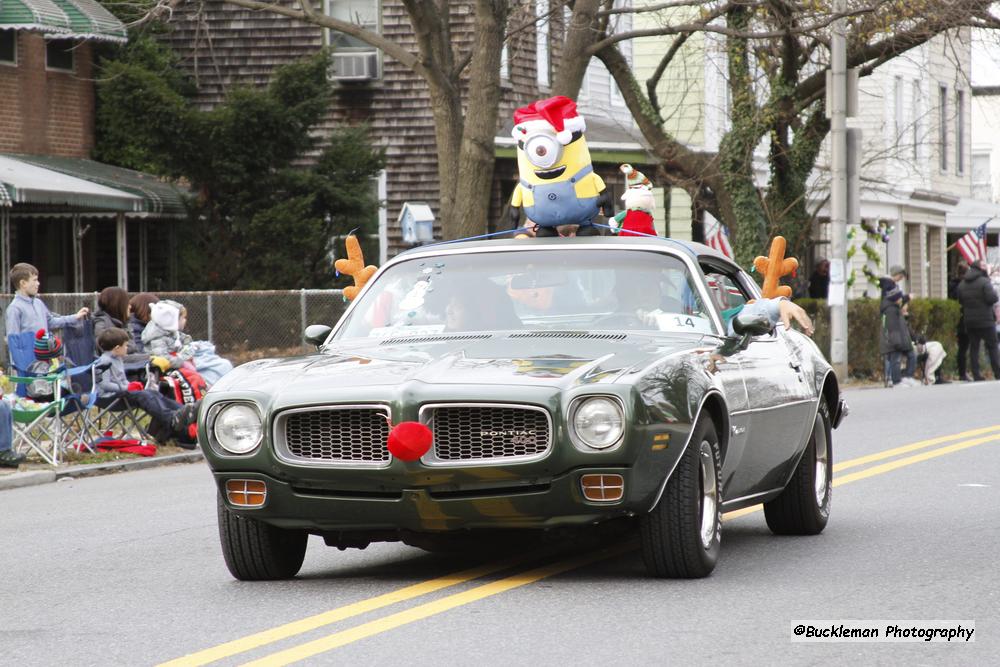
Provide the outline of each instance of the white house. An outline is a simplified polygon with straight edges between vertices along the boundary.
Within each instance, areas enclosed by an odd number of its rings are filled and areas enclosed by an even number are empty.
[[[860,223],[852,225],[849,245],[854,247],[848,271],[854,275],[850,296],[877,295],[877,290],[864,273],[883,274],[894,264],[904,265],[910,274],[907,289],[917,296],[946,297],[948,268],[958,256],[947,248],[963,234],[983,222],[997,209],[996,227],[1000,230],[1000,210],[986,195],[982,174],[986,147],[977,143],[973,152],[973,107],[986,99],[971,85],[972,51],[968,29],[956,34],[942,35],[879,68],[859,81],[858,114],[848,120],[848,126],[860,131]],[[686,141],[695,148],[714,152],[728,126],[729,106],[724,38],[712,35],[699,40],[697,60],[700,67],[688,66],[674,77],[704,76],[700,86],[672,84],[685,90],[688,122],[677,128],[687,133]],[[811,197],[818,214],[813,258],[802,258],[807,270],[816,259],[826,255],[830,235],[826,205],[829,155],[826,149],[819,157],[811,182]],[[989,139],[993,193],[1000,193],[1000,127],[984,132]],[[766,145],[763,141],[756,154],[758,186],[767,187]],[[688,210],[675,204],[672,212],[671,231],[682,229]],[[993,95],[994,109],[981,115],[1000,125],[1000,96]],[[674,202],[687,197],[675,190]],[[636,69],[643,64],[637,53]]]

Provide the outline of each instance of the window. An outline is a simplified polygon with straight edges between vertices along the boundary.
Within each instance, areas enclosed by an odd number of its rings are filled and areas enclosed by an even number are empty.
[[[509,51],[507,43],[504,43],[501,51],[500,68],[500,76],[503,81],[510,81],[510,74]]]
[[[380,51],[360,39],[335,30],[326,29],[325,40],[332,50],[329,74],[331,78],[341,82],[363,82],[377,80],[381,75],[381,62]],[[371,32],[380,32],[380,6],[378,0],[326,0],[327,14],[333,18],[357,25]]]
[[[938,139],[939,147],[939,166],[941,171],[947,171],[948,167],[948,148],[947,133],[948,129],[947,116],[947,109],[948,91],[946,86],[939,86],[939,102],[938,106],[939,116],[939,135]]]
[[[894,80],[894,127],[895,135],[893,144],[897,146],[901,144],[905,128],[904,111],[904,83],[902,77],[897,76]]]
[[[379,32],[379,5],[378,0],[328,0],[328,14],[333,18],[350,23],[356,24],[368,30]],[[327,30],[327,36],[328,44],[336,50],[353,49],[375,51],[373,47],[359,39],[334,30]]]
[[[965,91],[958,90],[956,96],[956,170],[958,174],[963,174],[965,170],[964,158],[965,142]]]
[[[680,258],[652,252],[625,250],[582,250],[569,249],[450,255],[441,272],[426,274],[420,261],[412,260],[391,265],[359,298],[338,332],[338,339],[433,334],[452,331],[539,330],[564,331],[568,330],[659,331],[694,334],[717,333],[711,310],[705,307],[695,278]]]
[[[17,65],[17,33],[13,30],[0,30],[0,64],[6,64]]]
[[[921,114],[921,93],[919,80],[912,81],[912,111],[913,115],[912,130],[912,147],[913,157],[915,160],[919,158],[920,130],[922,121]]]
[[[536,55],[537,83],[540,88],[548,88],[550,84],[550,58],[549,43],[550,25],[549,21],[550,5],[549,0],[536,0],[536,17],[540,20],[536,25]]]
[[[74,71],[74,53],[75,45],[73,42],[65,40],[46,40],[46,66],[48,69],[69,71]]]
[[[992,200],[991,166],[991,156],[989,152],[973,152],[971,160],[972,194],[973,198],[984,201],[988,201]]]
[[[613,106],[621,107],[625,105],[624,99],[615,79],[609,75],[610,81],[610,101]]]
[[[709,288],[709,293],[721,313],[725,316],[729,310],[744,306],[750,298],[744,291],[735,277],[721,273],[716,269],[709,267],[705,267],[707,284]]]

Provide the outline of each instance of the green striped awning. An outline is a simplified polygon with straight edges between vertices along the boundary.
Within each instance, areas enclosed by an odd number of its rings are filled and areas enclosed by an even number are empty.
[[[137,197],[142,201],[133,211],[166,216],[179,217],[186,215],[185,199],[191,193],[184,193],[174,185],[149,174],[81,158],[44,155],[0,154],[0,160],[6,158],[15,160],[22,164],[29,165],[125,192]]]
[[[52,206],[79,211],[122,211],[131,216],[151,216],[161,218],[180,218],[186,215],[185,194],[173,185],[148,174],[78,158],[51,156],[12,154],[0,154],[0,207],[13,207],[15,211],[21,206]]]
[[[122,42],[127,41],[125,25],[95,0],[0,0],[0,29],[29,30],[44,32],[49,39],[89,39],[105,41]]]

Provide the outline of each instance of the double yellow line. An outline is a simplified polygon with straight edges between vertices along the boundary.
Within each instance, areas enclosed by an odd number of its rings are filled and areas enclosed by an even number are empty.
[[[287,665],[380,633],[430,617],[467,604],[533,583],[537,581],[632,551],[637,547],[631,540],[623,544],[537,567],[340,631],[266,656],[245,664],[256,666],[272,666]],[[204,665],[336,623],[356,616],[472,581],[540,559],[538,552],[489,563],[415,584],[238,639],[164,663],[160,667],[192,667]],[[851,473],[834,476],[833,485],[838,486],[892,471],[910,465],[986,443],[1000,441],[1000,424],[917,442],[838,463],[833,466],[834,473],[909,454],[900,458]],[[763,507],[758,505],[724,514],[724,519],[729,520],[759,511]]]

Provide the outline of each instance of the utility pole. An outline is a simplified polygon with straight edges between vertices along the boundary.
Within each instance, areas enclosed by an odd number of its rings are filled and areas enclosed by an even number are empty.
[[[848,341],[846,283],[849,270],[847,266],[847,209],[848,187],[847,164],[847,130],[846,125],[847,107],[846,26],[846,20],[842,17],[834,21],[831,39],[831,63],[827,83],[829,87],[827,96],[828,106],[827,112],[831,120],[831,175],[830,210],[831,236],[830,279],[828,301],[830,307],[831,341],[830,362],[839,379],[847,377],[847,345]],[[843,14],[846,9],[846,0],[834,0],[833,9],[836,14]]]

